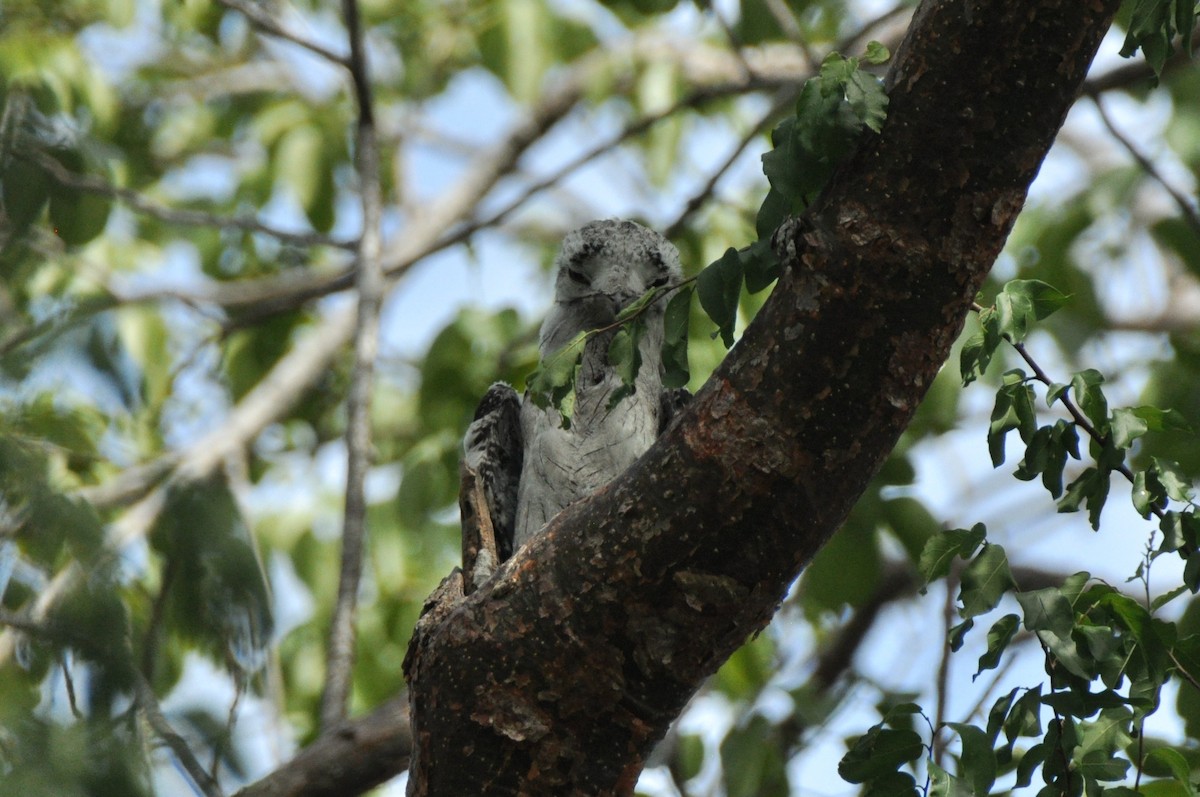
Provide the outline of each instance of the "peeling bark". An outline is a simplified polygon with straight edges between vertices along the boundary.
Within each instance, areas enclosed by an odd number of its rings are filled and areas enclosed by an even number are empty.
[[[922,3],[888,76],[890,114],[881,135],[868,137],[807,214],[784,225],[774,240],[786,270],[773,294],[732,352],[667,433],[617,481],[560,514],[547,529],[470,596],[440,607],[414,639],[409,670],[414,742],[409,795],[630,795],[646,757],[701,682],[771,617],[793,579],[841,523],[903,431],[958,335],[973,298],[1004,243],[1038,168],[1077,93],[1118,0],[935,0]]]

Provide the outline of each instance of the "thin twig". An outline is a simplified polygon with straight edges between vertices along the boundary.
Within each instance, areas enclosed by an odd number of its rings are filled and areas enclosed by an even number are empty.
[[[300,46],[340,66],[349,67],[348,59],[318,43],[285,29],[274,19],[262,9],[247,0],[216,0],[220,5],[243,14],[248,20],[265,33]]]
[[[1097,430],[1078,407],[1068,393],[1064,392],[1059,399],[1077,426],[1099,445],[1104,446],[1109,443],[1108,437]],[[1012,346],[1032,370],[1036,379],[1047,387],[1053,386],[1054,382],[1034,359],[1022,343],[1012,341],[1006,334],[1004,338]],[[1132,484],[1135,476],[1128,466],[1123,463],[1112,469],[1121,474]],[[1161,519],[1164,515],[1164,510],[1156,505],[1150,505],[1151,512]],[[972,309],[980,313],[984,308],[977,303],[972,303]]]
[[[912,7],[906,3],[898,3],[890,9],[865,22],[857,29],[838,42],[836,50],[844,54],[848,52],[853,48],[874,29],[903,14],[912,12]]]
[[[356,138],[356,161],[363,217],[363,229],[359,247],[357,282],[358,310],[355,333],[355,359],[347,403],[347,476],[339,585],[330,625],[325,683],[320,712],[322,728],[327,732],[345,719],[348,708],[354,656],[356,607],[364,556],[366,525],[366,505],[364,483],[370,459],[370,395],[378,347],[379,317],[384,290],[384,276],[381,261],[381,200],[378,153],[371,91],[356,0],[342,0],[350,44],[350,67],[359,111]]]
[[[677,218],[666,229],[663,236],[671,240],[680,234],[692,216],[700,209],[713,193],[717,184],[732,167],[750,145],[782,110],[795,100],[796,94],[794,90],[786,90],[779,93],[769,109],[757,120],[749,128],[725,160],[710,176],[703,187],[690,198]]]
[[[957,604],[954,593],[959,583],[959,574],[953,573],[947,577],[945,597],[943,607],[943,623],[947,637],[944,644],[936,678],[936,711],[933,724],[934,734],[931,740],[931,754],[934,762],[941,766],[946,742],[942,734],[948,703],[949,677],[949,660],[952,652],[949,637],[950,627],[957,610]]]
[[[1098,95],[1092,95],[1091,99],[1097,110],[1103,123],[1111,135],[1121,144],[1140,167],[1169,194],[1179,209],[1185,220],[1197,235],[1200,236],[1200,215],[1190,199],[1170,184],[1147,156],[1139,150],[1135,144],[1119,130],[1105,109]]]
[[[161,221],[182,226],[205,227],[216,229],[235,229],[267,235],[289,244],[302,247],[326,246],[342,249],[353,249],[353,243],[317,233],[299,233],[282,230],[248,216],[225,216],[204,211],[173,208],[153,202],[134,190],[115,186],[100,177],[73,173],[52,157],[38,152],[32,157],[57,183],[71,189],[106,196],[123,203],[133,210]]]
[[[171,749],[194,783],[206,797],[223,797],[223,793],[218,783],[208,774],[192,752],[185,739],[175,731],[163,714],[149,682],[135,668],[131,668],[137,706],[157,736]]]

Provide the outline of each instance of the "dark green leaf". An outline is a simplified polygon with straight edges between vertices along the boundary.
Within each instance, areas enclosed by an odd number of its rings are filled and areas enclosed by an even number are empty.
[[[931,761],[928,765],[930,784],[927,797],[976,797],[971,781],[966,778],[951,775],[935,763]]]
[[[1099,529],[1100,514],[1107,499],[1110,483],[1109,474],[1088,466],[1077,479],[1067,486],[1066,492],[1058,503],[1058,512],[1075,512],[1086,502],[1089,512],[1089,521],[1094,531]]]
[[[722,340],[727,348],[732,346],[734,341],[734,332],[743,277],[741,260],[736,249],[729,248],[722,257],[701,271],[697,279],[697,291],[701,306],[717,326]]]
[[[946,725],[958,734],[962,743],[960,775],[972,784],[972,793],[976,795],[988,795],[996,777],[997,763],[991,740],[983,730],[975,726],[964,723],[951,722]]]
[[[690,377],[688,347],[690,312],[693,287],[687,286],[678,290],[668,302],[664,314],[663,362],[664,366],[663,385],[668,388],[678,388],[686,386]]]
[[[917,788],[915,780],[911,774],[897,771],[887,773],[877,778],[869,780],[864,786],[862,793],[863,797],[919,797],[920,793]]]
[[[1147,764],[1157,764],[1166,768],[1179,784],[1183,786],[1186,794],[1190,797],[1196,793],[1191,781],[1191,775],[1192,767],[1183,754],[1171,747],[1159,747],[1147,753]]]
[[[1036,417],[1033,406],[1034,393],[1031,387],[1025,382],[1025,374],[1019,370],[1013,370],[1004,374],[1004,383],[997,393],[988,432],[988,446],[993,465],[998,466],[1005,461],[1005,440],[1008,432],[1017,429],[1023,441],[1032,441],[1036,428]]]
[[[646,328],[645,324],[638,321],[629,321],[616,330],[610,343],[607,355],[609,363],[615,372],[621,379],[623,386],[633,388],[642,363],[640,342]],[[610,406],[616,403],[610,400]]]
[[[1054,656],[1069,672],[1090,681],[1094,674],[1092,668],[1079,650],[1072,636],[1074,625],[1074,613],[1069,601],[1059,589],[1047,588],[1034,591],[1017,593],[1016,597],[1023,610],[1025,627],[1031,631],[1035,632]]]
[[[559,412],[562,418],[564,428],[569,426],[573,414],[577,373],[589,332],[581,331],[560,350],[543,359],[527,379],[527,388],[533,401],[540,407],[554,406]]]
[[[905,764],[918,759],[924,748],[920,737],[915,731],[890,729],[876,725],[854,743],[838,765],[839,775],[849,783],[863,783],[872,779],[885,776],[896,771]]]
[[[1001,657],[1017,630],[1020,618],[1014,614],[1007,614],[994,623],[987,635],[988,649],[979,657],[977,672],[973,675],[973,680],[984,671],[995,668],[998,664]]]
[[[755,715],[745,727],[732,729],[721,744],[721,757],[724,771],[727,794],[731,797],[786,797],[790,794],[784,757],[777,731],[763,717]]]
[[[958,529],[941,531],[933,535],[926,543],[921,553],[918,569],[926,584],[943,577],[948,573],[954,557],[968,558],[986,538],[986,530],[983,524],[977,524],[970,530]]]
[[[775,255],[770,242],[770,234],[738,252],[742,259],[746,289],[751,294],[755,294],[769,286],[780,276],[780,265]]]
[[[962,646],[965,640],[966,634],[973,628],[974,624],[973,619],[967,619],[962,622],[954,626],[949,629],[949,644],[952,652],[957,652]]]
[[[988,544],[964,569],[961,581],[960,599],[962,606],[959,613],[965,618],[971,618],[992,610],[998,604],[1001,597],[1012,588],[1014,584],[1005,551],[1000,545]]]
[[[1165,491],[1167,496],[1174,500],[1184,502],[1190,501],[1193,493],[1190,479],[1179,467],[1176,463],[1154,457],[1152,461],[1152,470]]]
[[[1107,435],[1109,426],[1108,409],[1107,401],[1100,386],[1105,381],[1103,375],[1094,369],[1087,369],[1073,375],[1071,386],[1075,402],[1092,423],[1095,429],[1102,435]]]

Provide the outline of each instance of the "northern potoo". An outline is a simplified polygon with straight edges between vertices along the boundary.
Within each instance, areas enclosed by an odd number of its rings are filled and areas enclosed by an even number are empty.
[[[499,561],[505,559],[569,504],[608,483],[650,447],[677,404],[677,391],[664,391],[662,381],[663,301],[649,305],[640,319],[647,325],[640,343],[642,361],[633,394],[612,405],[609,398],[623,383],[607,359],[618,313],[651,289],[680,281],[682,274],[678,252],[664,237],[631,221],[606,220],[592,222],[568,234],[556,259],[555,300],[540,330],[539,347],[542,358],[557,352],[583,330],[605,330],[587,339],[577,379],[574,411],[569,428],[563,428],[555,407],[539,408],[528,395],[519,398],[513,388],[501,382],[492,386],[481,402],[464,441],[464,465],[474,471],[486,509],[488,528],[494,533]]]

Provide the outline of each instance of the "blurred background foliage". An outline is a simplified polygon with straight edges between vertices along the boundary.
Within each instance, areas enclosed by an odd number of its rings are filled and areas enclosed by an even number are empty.
[[[129,697],[143,678],[204,764],[231,788],[265,774],[314,736],[339,552],[348,350],[272,408],[235,453],[199,475],[188,468],[212,433],[237,435],[236,414],[347,300],[344,280],[361,223],[350,151],[355,110],[344,73],[318,50],[346,52],[337,4],[316,1],[9,0],[0,14],[0,626],[0,792],[27,795],[192,794],[177,762],[133,712]],[[536,325],[549,297],[548,264],[564,232],[593,217],[633,216],[671,235],[691,275],[731,247],[754,241],[754,216],[767,188],[758,159],[802,81],[831,49],[860,55],[869,38],[896,45],[912,6],[864,0],[619,1],[563,0],[362,1],[382,145],[385,249],[400,250],[437,223],[416,256],[394,262],[374,397],[367,571],[359,617],[353,710],[363,712],[403,689],[400,663],[424,597],[457,562],[457,465],[461,435],[487,385],[500,378],[521,387],[536,358]],[[1032,582],[1087,568],[1117,583],[1134,571],[1153,526],[1111,507],[1101,539],[1038,492],[991,470],[983,445],[991,399],[985,386],[961,392],[953,364],[937,379],[912,426],[842,530],[804,573],[773,625],[736,654],[696,699],[642,781],[646,794],[776,795],[841,790],[834,768],[847,734],[863,731],[883,708],[918,693],[961,720],[1010,685],[1037,681],[1040,655],[1018,646],[995,681],[973,685],[943,660],[947,623],[940,587],[921,597],[912,564],[936,529],[985,521]],[[1084,366],[1105,371],[1111,401],[1173,407],[1200,424],[1200,228],[1194,203],[1200,166],[1200,69],[1171,61],[1158,85],[1142,65],[1116,59],[1121,33],[1114,32],[1019,221],[983,302],[1008,278],[1041,278],[1073,297],[1028,343],[1061,382]],[[1194,754],[1200,704],[1184,693],[1154,732]],[[725,353],[696,307],[689,348],[695,389]],[[1191,435],[1157,433],[1142,448],[1200,474],[1200,447]],[[762,294],[743,297],[744,321],[762,304]],[[1159,592],[1179,583],[1164,562]]]

